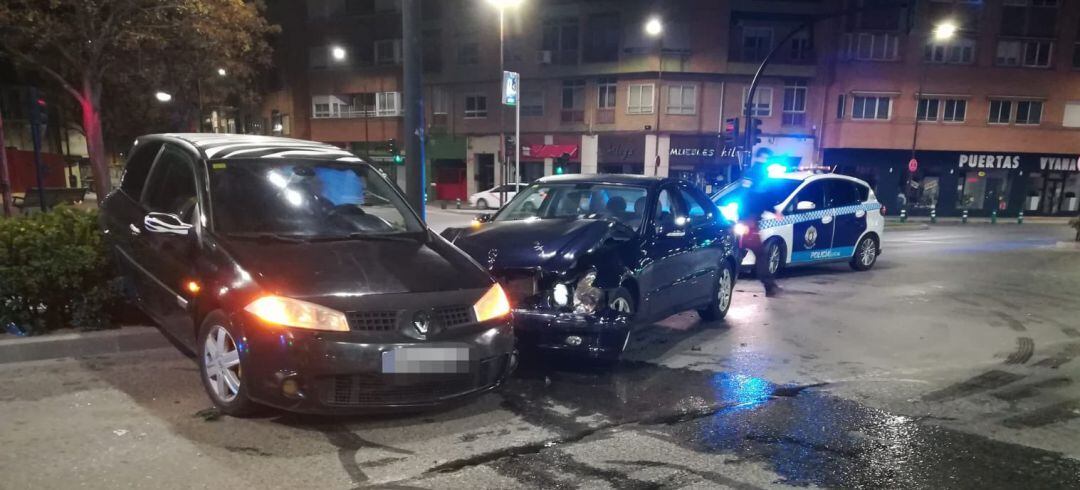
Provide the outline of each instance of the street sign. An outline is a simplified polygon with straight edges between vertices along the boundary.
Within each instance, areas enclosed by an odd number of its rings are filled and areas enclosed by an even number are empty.
[[[909,172],[913,173],[917,171],[918,167],[918,161],[914,158],[912,158],[908,163],[908,168]]]
[[[520,90],[520,76],[518,72],[504,71],[503,74],[503,85],[502,100],[504,105],[510,106],[514,106],[518,105]]]

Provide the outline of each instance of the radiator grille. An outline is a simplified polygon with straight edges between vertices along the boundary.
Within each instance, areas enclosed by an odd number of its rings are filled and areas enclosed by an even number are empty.
[[[358,311],[348,312],[346,316],[350,329],[358,331],[390,331],[395,329],[397,325],[398,312],[393,310],[385,310],[383,311]]]

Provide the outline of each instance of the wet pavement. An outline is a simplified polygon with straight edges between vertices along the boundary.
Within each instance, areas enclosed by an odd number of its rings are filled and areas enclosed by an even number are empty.
[[[135,487],[189,488],[226,486],[347,488],[369,486],[396,488],[763,488],[782,486],[872,488],[1080,488],[1080,311],[1073,292],[1080,289],[1080,253],[1053,250],[1050,244],[1070,234],[1066,228],[1034,227],[954,228],[895,234],[875,271],[855,274],[842,265],[792,271],[781,280],[787,292],[777,300],[763,298],[758,283],[742,280],[728,321],[702,325],[693,313],[678,315],[635,333],[626,361],[612,366],[549,356],[530,357],[502,390],[443,410],[412,414],[324,418],[271,412],[245,420],[221,416],[209,408],[193,362],[170,348],[87,358],[0,365],[7,389],[0,393],[0,488]]]

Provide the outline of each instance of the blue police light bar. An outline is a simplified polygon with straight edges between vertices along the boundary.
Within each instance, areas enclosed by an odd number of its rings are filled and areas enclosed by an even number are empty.
[[[719,208],[722,216],[729,221],[734,222],[738,221],[739,217],[738,213],[739,207],[739,202],[729,202]]]
[[[777,177],[782,176],[787,173],[788,170],[786,166],[778,163],[774,163],[766,166],[766,172],[769,177]]]

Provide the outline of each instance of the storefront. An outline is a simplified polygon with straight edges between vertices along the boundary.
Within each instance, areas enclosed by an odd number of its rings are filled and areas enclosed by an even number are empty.
[[[668,156],[670,176],[686,180],[710,194],[721,187],[732,178],[733,172],[737,172],[738,164],[736,151],[732,148],[726,148],[718,135],[671,135]]]
[[[645,135],[637,133],[602,133],[597,136],[597,173],[644,174],[644,167]]]
[[[522,135],[521,167],[522,181],[528,183],[540,178],[547,173],[555,174],[560,173],[580,173],[580,138],[576,135],[569,136],[557,135],[553,136],[537,135]],[[545,172],[545,160],[551,160],[553,166],[549,172]],[[558,162],[564,156],[568,163],[560,168]]]
[[[906,150],[826,149],[824,163],[829,166],[837,165],[837,172],[855,176],[869,182],[882,203],[889,209],[906,209],[910,215],[928,215],[934,209],[939,216],[957,216],[966,210],[972,216],[987,216],[996,211],[1000,216],[1016,216],[1021,210],[1028,215],[1076,215],[1080,210],[1080,159],[1077,155],[985,152],[917,151],[913,163],[911,152]]]
[[[467,141],[466,137],[443,134],[430,134],[427,140],[426,156],[429,162],[428,173],[428,179],[432,184],[434,199],[449,201],[460,199],[464,201],[468,198],[467,182],[467,167],[466,163]]]

